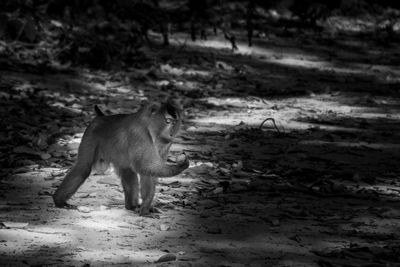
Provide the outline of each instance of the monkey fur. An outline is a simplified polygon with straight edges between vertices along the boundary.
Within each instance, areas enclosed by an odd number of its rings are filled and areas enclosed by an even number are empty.
[[[95,109],[97,116],[86,129],[79,147],[77,161],[65,177],[53,196],[54,203],[58,207],[74,208],[66,202],[78,189],[90,174],[92,169],[100,164],[103,168],[112,164],[118,175],[121,179],[125,198],[125,207],[130,210],[139,209],[141,216],[148,215],[152,209],[152,203],[155,192],[155,187],[158,177],[170,177],[178,174],[190,166],[187,156],[183,162],[172,164],[166,162],[168,152],[174,138],[178,132],[182,121],[181,112],[177,105],[170,101],[159,105],[145,105],[138,112],[131,114],[106,115],[95,105]],[[143,201],[139,206],[139,190]]]

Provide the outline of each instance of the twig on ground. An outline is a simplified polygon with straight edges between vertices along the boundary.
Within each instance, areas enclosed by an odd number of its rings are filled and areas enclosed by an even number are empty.
[[[259,129],[260,130],[262,130],[262,128],[265,123],[265,122],[269,121],[269,120],[273,122],[274,127],[279,134],[282,133],[277,126],[275,121],[274,118],[267,118],[260,124]],[[284,129],[282,126],[283,132],[284,134]]]
[[[22,34],[26,26],[27,22],[25,21],[19,30],[15,39],[14,42],[18,41]]]

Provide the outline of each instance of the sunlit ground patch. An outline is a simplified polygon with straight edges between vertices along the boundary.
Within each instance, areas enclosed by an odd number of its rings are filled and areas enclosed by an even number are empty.
[[[338,64],[331,60],[327,60],[315,55],[313,55],[300,49],[296,49],[295,52],[281,49],[276,46],[267,48],[255,45],[248,47],[245,43],[238,41],[239,50],[234,53],[244,55],[249,55],[261,61],[271,63],[292,67],[297,67],[307,69],[316,69],[326,71],[332,71],[343,74],[356,74],[372,76],[377,78],[385,82],[392,83],[400,80],[400,69],[396,66],[356,63]],[[231,45],[228,41],[218,37],[205,41],[198,41],[196,42],[188,41],[188,37],[184,35],[178,35],[172,43],[179,44],[185,43],[185,45],[195,47],[202,47],[218,49],[231,49]],[[271,42],[271,46],[273,46],[274,42]]]

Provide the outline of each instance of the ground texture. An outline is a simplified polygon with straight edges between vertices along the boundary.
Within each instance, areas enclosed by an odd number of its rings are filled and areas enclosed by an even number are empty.
[[[232,54],[227,43],[220,39],[197,43],[174,41],[171,48],[145,51],[158,62],[147,69],[129,68],[123,71],[60,71],[43,75],[8,68],[0,72],[0,109],[2,116],[1,128],[5,131],[1,141],[2,162],[10,167],[1,170],[4,177],[0,184],[0,261],[2,266],[153,266],[398,266],[400,259],[400,115],[399,94],[400,74],[398,49],[390,47],[380,48],[366,40],[359,42],[349,38],[313,39],[309,36],[283,39],[272,35],[258,42],[250,49],[240,44],[238,53]],[[171,149],[172,159],[183,150],[191,159],[190,168],[177,177],[160,179],[156,199],[160,213],[148,218],[124,209],[122,187],[112,169],[102,174],[93,174],[72,198],[71,203],[78,205],[78,210],[55,209],[51,196],[75,158],[82,133],[94,114],[93,105],[98,104],[111,114],[132,112],[137,109],[141,100],[159,101],[171,96],[181,102],[185,108],[184,128]]]

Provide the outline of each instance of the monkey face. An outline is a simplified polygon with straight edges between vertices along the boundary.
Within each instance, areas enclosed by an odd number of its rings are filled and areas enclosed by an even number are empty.
[[[150,127],[157,138],[163,141],[167,142],[171,142],[174,136],[178,133],[181,123],[181,112],[177,106],[169,102],[160,106],[151,106],[151,112]]]

